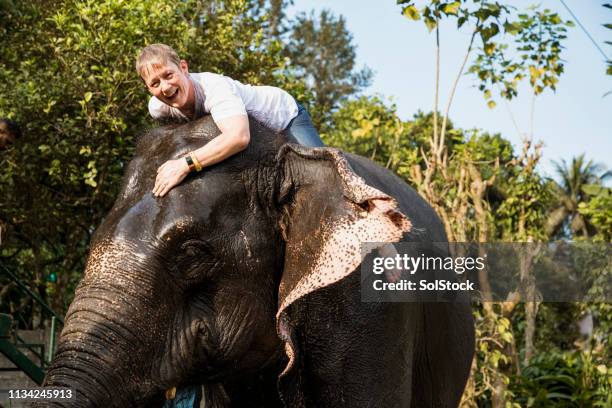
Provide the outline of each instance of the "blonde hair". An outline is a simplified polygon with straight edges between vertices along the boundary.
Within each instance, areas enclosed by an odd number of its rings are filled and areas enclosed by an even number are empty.
[[[159,43],[160,44],[152,44],[145,47],[140,53],[136,61],[136,69],[140,76],[144,78],[143,73],[149,66],[158,67],[172,63],[179,67],[180,67],[180,59],[176,51],[168,45]]]

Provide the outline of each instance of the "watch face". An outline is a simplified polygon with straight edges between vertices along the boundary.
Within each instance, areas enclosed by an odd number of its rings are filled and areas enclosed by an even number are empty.
[[[190,171],[193,171],[195,168],[196,167],[191,156],[192,155],[187,155],[189,156],[185,156],[185,159],[188,165]]]

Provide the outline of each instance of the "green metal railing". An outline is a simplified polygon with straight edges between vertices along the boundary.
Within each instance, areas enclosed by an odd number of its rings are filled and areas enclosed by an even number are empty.
[[[55,343],[56,333],[58,328],[57,323],[64,323],[64,319],[54,311],[35,293],[26,285],[10,270],[0,262],[0,272],[16,284],[19,290],[39,305],[51,318],[49,341],[46,348],[47,352],[45,356],[45,343],[28,343],[15,332],[14,334],[10,333],[14,322],[13,316],[6,314],[0,314],[0,353],[4,354],[17,368],[4,368],[0,370],[5,371],[13,371],[18,370],[22,371],[38,384],[42,384],[44,377],[46,367],[52,360],[55,349]],[[39,360],[38,365],[33,361],[24,353],[19,349],[26,349]]]

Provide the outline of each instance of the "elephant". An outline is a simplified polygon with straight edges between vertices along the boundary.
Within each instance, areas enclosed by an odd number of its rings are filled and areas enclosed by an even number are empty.
[[[245,151],[189,176],[162,199],[151,194],[157,168],[168,159],[181,157],[220,134],[210,115],[192,122],[158,127],[141,136],[126,171],[119,196],[93,236],[83,276],[65,318],[56,353],[42,385],[71,387],[78,395],[71,407],[159,407],[164,403],[166,390],[202,383],[205,407],[456,407],[469,377],[474,348],[474,324],[469,303],[362,302],[360,295],[360,242],[446,241],[445,230],[432,208],[398,176],[365,158],[328,147],[311,148],[298,145],[282,132],[273,132],[250,117],[251,141]]]

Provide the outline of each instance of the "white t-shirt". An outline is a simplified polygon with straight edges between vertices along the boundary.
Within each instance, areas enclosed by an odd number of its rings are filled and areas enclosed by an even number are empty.
[[[206,72],[189,74],[195,89],[195,104],[196,118],[210,112],[215,122],[233,116],[249,114],[266,126],[276,131],[281,131],[287,128],[290,122],[298,113],[298,108],[295,99],[285,91],[279,88],[270,86],[256,86],[248,85],[219,74]],[[151,116],[156,119],[169,117],[179,119],[187,119],[180,110],[165,104],[155,97],[151,97],[148,106]]]

